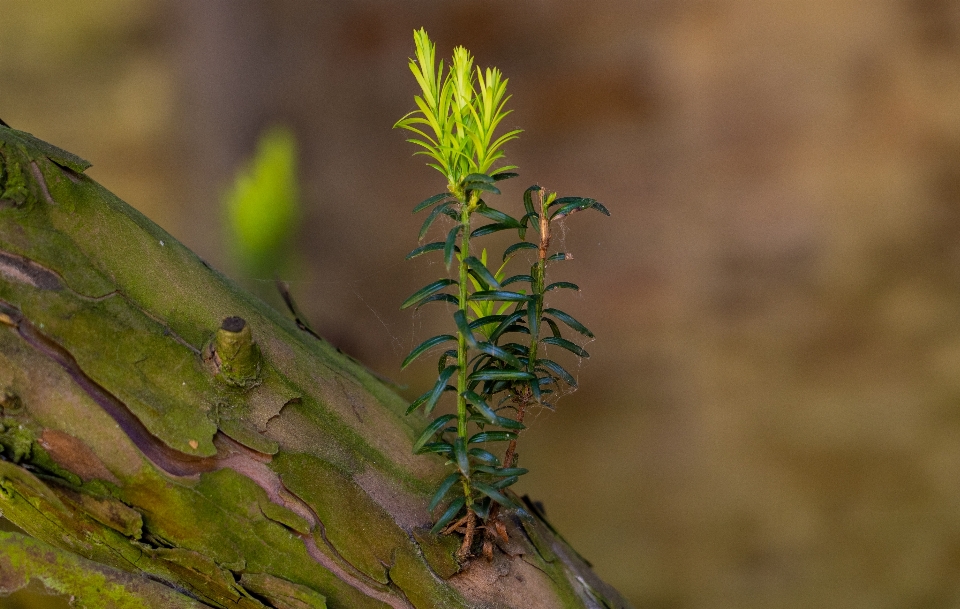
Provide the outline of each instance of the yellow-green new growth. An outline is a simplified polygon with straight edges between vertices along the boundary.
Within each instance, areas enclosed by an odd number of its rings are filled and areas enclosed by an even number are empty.
[[[468,319],[472,321],[495,315],[502,315],[516,303],[508,302],[498,302],[490,300],[482,301],[467,301],[472,314]],[[489,340],[493,332],[499,325],[494,322],[479,326],[478,330]],[[502,283],[505,277],[505,271],[510,259],[509,256],[493,275],[497,283]],[[469,279],[475,291],[479,291],[485,288],[478,279],[470,274]],[[484,247],[481,253],[480,260],[485,267],[488,262],[487,251]]]
[[[410,68],[423,93],[414,97],[419,109],[406,115],[393,126],[413,132],[417,136],[407,140],[425,149],[416,153],[430,156],[435,162],[427,163],[447,177],[449,190],[462,199],[463,195],[462,179],[471,174],[489,174],[494,163],[504,155],[502,148],[505,143],[518,137],[521,130],[514,129],[494,139],[495,130],[510,111],[503,110],[507,101],[506,88],[508,82],[497,68],[473,69],[473,56],[462,46],[454,49],[451,65],[445,74],[442,60],[437,66],[435,59],[435,45],[429,38],[425,29],[415,31],[416,58],[409,61]],[[497,167],[497,172],[508,171],[516,166]]]
[[[275,271],[283,256],[299,212],[299,193],[296,162],[296,142],[292,132],[282,127],[274,127],[266,132],[260,139],[255,157],[239,172],[231,189],[224,198],[230,235],[230,246],[246,273],[269,273]]]

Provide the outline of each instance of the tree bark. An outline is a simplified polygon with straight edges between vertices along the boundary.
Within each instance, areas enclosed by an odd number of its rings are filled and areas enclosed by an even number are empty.
[[[493,559],[456,560],[459,538],[430,534],[429,494],[447,472],[441,459],[411,454],[411,442],[425,423],[418,415],[404,416],[406,402],[365,368],[240,289],[151,222],[83,174],[88,163],[18,130],[0,127],[0,511],[30,535],[0,534],[0,595],[16,590],[35,578],[91,607],[357,608],[370,607],[627,607],[625,600],[600,580],[528,501],[528,511],[502,511],[510,540],[499,545]]]

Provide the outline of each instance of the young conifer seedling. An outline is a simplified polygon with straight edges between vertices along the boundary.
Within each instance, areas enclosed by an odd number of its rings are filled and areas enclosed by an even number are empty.
[[[573,258],[569,253],[550,253],[551,223],[580,210],[593,208],[609,216],[607,210],[594,199],[548,196],[536,185],[524,193],[524,215],[519,220],[489,205],[483,197],[501,194],[495,183],[516,176],[515,166],[493,166],[504,156],[503,145],[518,136],[520,130],[511,130],[495,138],[496,129],[510,111],[505,110],[507,82],[496,68],[474,69],[472,56],[464,47],[456,47],[448,70],[435,62],[435,46],[422,28],[414,33],[416,57],[409,65],[423,93],[415,97],[417,108],[394,125],[414,133],[411,140],[447,180],[447,190],[424,200],[414,208],[414,213],[430,210],[418,234],[421,242],[441,215],[454,221],[445,238],[413,249],[407,259],[436,251],[453,277],[443,277],[416,291],[400,308],[416,307],[435,302],[449,303],[453,310],[453,332],[432,337],[415,347],[402,363],[403,368],[433,347],[454,343],[457,347],[445,350],[439,358],[437,383],[410,404],[408,414],[422,407],[429,417],[446,391],[456,395],[456,412],[434,417],[414,443],[413,452],[441,454],[455,470],[440,484],[429,506],[431,511],[444,506],[433,528],[434,532],[461,532],[464,536],[459,555],[463,560],[471,555],[479,522],[484,524],[483,553],[490,557],[495,536],[506,537],[506,529],[498,519],[500,506],[520,509],[506,489],[528,471],[517,466],[516,440],[530,405],[552,406],[547,398],[564,386],[576,388],[575,378],[558,363],[543,356],[548,344],[588,358],[586,350],[562,336],[558,321],[584,336],[593,337],[589,330],[566,312],[545,306],[544,296],[553,289],[580,289],[570,282],[544,283],[547,264]],[[471,254],[475,239],[503,230],[516,230],[520,241],[505,249],[496,270],[490,270],[486,248],[478,256]],[[510,260],[525,249],[538,252],[528,274],[505,276]],[[496,442],[508,442],[503,460],[484,447]],[[540,235],[536,243],[524,240],[529,226]],[[478,215],[491,221],[474,229]],[[551,334],[540,338],[545,325]]]

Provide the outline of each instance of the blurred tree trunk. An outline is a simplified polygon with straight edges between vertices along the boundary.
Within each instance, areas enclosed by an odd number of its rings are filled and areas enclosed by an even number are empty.
[[[175,25],[170,30],[175,37],[170,46],[171,61],[176,63],[183,106],[191,110],[183,115],[181,153],[187,162],[183,164],[181,178],[188,187],[186,195],[192,203],[217,201],[225,184],[229,184],[237,167],[247,159],[263,129],[277,119],[269,109],[277,105],[277,92],[284,89],[284,64],[275,47],[284,37],[275,27],[277,7],[259,0],[204,0],[200,2],[164,2],[164,11]],[[196,252],[220,266],[217,257],[223,250],[218,215],[209,211],[216,206],[202,205],[180,206],[183,219],[181,233],[185,242],[193,244]]]
[[[240,290],[155,225],[82,174],[88,163],[24,133],[0,126],[0,449],[0,511],[31,536],[0,532],[0,595],[18,589],[34,578],[90,607],[569,607],[623,607],[626,603],[556,534],[531,504],[529,513],[506,513],[509,542],[501,542],[494,559],[459,564],[453,556],[460,540],[430,534],[429,494],[446,472],[438,459],[410,454],[411,441],[423,420],[404,416],[405,402],[363,367]]]

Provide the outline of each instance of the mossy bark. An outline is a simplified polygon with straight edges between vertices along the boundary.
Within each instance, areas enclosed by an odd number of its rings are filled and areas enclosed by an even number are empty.
[[[162,607],[618,607],[627,606],[534,510],[504,514],[511,541],[501,544],[492,560],[456,561],[458,539],[430,534],[429,493],[447,473],[439,459],[411,454],[410,447],[424,420],[404,416],[405,402],[367,370],[235,286],[150,221],[84,175],[85,161],[17,130],[0,127],[0,512],[35,539],[13,534],[0,535],[0,596],[37,578],[91,606]]]

